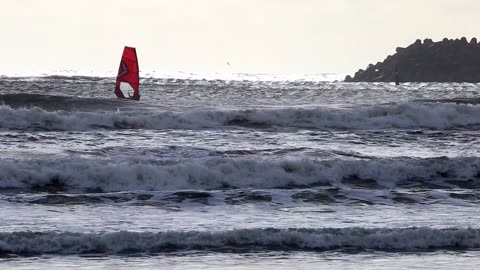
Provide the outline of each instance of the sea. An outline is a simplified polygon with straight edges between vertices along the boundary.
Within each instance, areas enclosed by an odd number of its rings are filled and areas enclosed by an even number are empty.
[[[0,75],[0,269],[382,269],[477,269],[480,264],[480,85],[467,83],[406,83],[396,86],[392,83],[345,83],[337,73],[308,75],[151,73],[141,74],[140,101],[118,99],[113,95],[114,75],[89,75],[67,72],[30,75]]]

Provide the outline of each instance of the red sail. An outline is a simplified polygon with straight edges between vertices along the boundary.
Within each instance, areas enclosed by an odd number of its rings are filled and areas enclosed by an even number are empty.
[[[124,93],[128,93],[128,98],[135,100],[140,100],[139,89],[139,70],[137,56],[135,48],[125,46],[119,68],[118,75],[116,80],[115,93],[118,98],[126,98]],[[133,91],[133,95],[130,95],[129,91]]]

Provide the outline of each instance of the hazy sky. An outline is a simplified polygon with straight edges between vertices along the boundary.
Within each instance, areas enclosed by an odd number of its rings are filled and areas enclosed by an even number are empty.
[[[397,46],[407,46],[417,38],[432,38],[437,41],[443,38],[480,37],[479,19],[480,1],[475,0],[140,0],[0,0],[0,31],[1,35],[0,72],[25,72],[70,69],[82,71],[115,71],[118,67],[119,59],[124,45],[137,47],[141,71],[156,70],[162,72],[240,72],[295,73],[350,72],[384,59],[388,54],[393,54]]]

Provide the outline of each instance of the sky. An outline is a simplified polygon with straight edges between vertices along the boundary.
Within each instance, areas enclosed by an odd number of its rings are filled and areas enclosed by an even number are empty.
[[[141,71],[211,73],[215,72],[232,73],[314,74],[323,73],[351,73],[372,63],[384,60],[386,56],[395,52],[395,48],[408,46],[417,39],[431,38],[437,42],[443,38],[480,37],[478,22],[479,0],[474,0],[0,0],[1,7],[0,14],[0,74],[19,72],[46,72],[54,70],[65,70],[111,72],[117,71],[123,46],[136,46]]]

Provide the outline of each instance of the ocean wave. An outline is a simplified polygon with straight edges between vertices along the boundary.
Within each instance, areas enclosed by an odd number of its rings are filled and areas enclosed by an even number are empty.
[[[480,202],[476,189],[471,190],[461,189],[393,189],[389,190],[381,189],[359,189],[331,187],[316,187],[310,188],[283,190],[238,189],[234,190],[216,190],[212,191],[198,190],[163,191],[140,191],[100,193],[62,193],[57,190],[53,193],[37,192],[8,193],[0,194],[0,200],[8,203],[21,204],[58,206],[77,205],[88,206],[92,205],[117,204],[124,206],[143,206],[154,207],[167,211],[178,211],[183,208],[191,209],[191,207],[216,206],[231,205],[229,206],[262,205],[263,210],[269,206],[276,210],[280,206],[291,207],[295,206],[328,205],[340,204],[348,206],[371,205],[425,205],[438,204],[476,207]]]
[[[406,103],[398,105],[381,105],[369,106],[346,109],[320,108],[291,108],[228,110],[210,109],[200,109],[183,112],[171,112],[167,111],[155,112],[123,112],[119,110],[108,112],[82,112],[48,111],[38,108],[27,108],[13,109],[6,105],[0,106],[0,128],[26,130],[32,129],[55,130],[86,130],[98,128],[117,129],[189,129],[222,128],[227,126],[268,127],[286,127],[324,129],[385,129],[396,128],[400,129],[421,128],[440,130],[480,125],[480,106],[467,104],[441,103]]]
[[[343,160],[339,159],[329,160],[301,159],[267,160],[256,158],[214,158],[183,161],[155,160],[98,160],[78,159],[30,160],[0,159],[0,188],[21,188],[26,189],[48,187],[70,190],[117,191],[133,191],[137,190],[156,191],[194,189],[212,190],[219,189],[254,188],[263,189],[308,187],[326,185],[350,185],[369,188],[391,188],[399,186],[424,186],[430,183],[451,187],[477,188],[479,184],[480,159],[475,157],[449,158],[405,158],[358,160]]]
[[[177,72],[170,72],[168,73],[152,71],[142,72],[141,81],[156,79],[157,80],[169,80],[167,79],[198,81],[204,80],[211,81],[217,80],[230,81],[239,81],[268,82],[287,81],[291,82],[300,81],[323,82],[332,81],[342,81],[347,74],[339,73],[300,74],[279,74],[257,73],[199,73]],[[32,72],[28,73],[16,73],[0,74],[3,79],[17,79],[40,80],[45,79],[66,81],[71,80],[85,80],[90,81],[105,80],[114,81],[116,73],[115,71],[105,72],[82,72],[71,70],[58,70],[54,71],[36,73]]]
[[[434,229],[425,227],[418,228],[378,229],[354,228],[292,229],[242,229],[216,232],[202,231],[134,232],[125,231],[105,233],[37,232],[26,231],[22,232],[0,233],[0,254],[83,254],[87,253],[106,254],[139,253],[156,253],[187,250],[211,250],[228,252],[237,251],[264,250],[310,250],[320,251],[341,249],[347,249],[389,251],[423,251],[443,249],[463,250],[476,248],[480,248],[480,230],[469,228]]]

